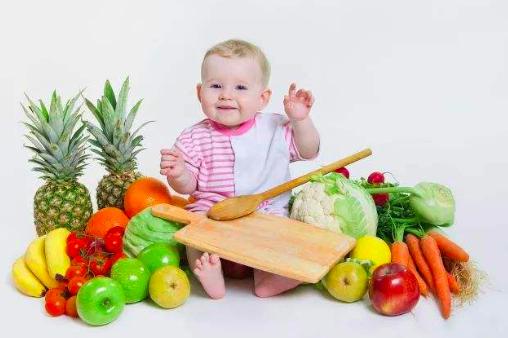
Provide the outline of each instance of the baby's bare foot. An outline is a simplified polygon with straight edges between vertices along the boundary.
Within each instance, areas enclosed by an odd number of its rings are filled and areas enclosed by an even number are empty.
[[[217,255],[213,254],[209,255],[206,251],[200,258],[196,260],[195,265],[194,273],[197,277],[202,285],[205,291],[211,298],[215,299],[219,299],[225,296],[225,285],[224,278],[222,272],[221,266],[220,259]]]

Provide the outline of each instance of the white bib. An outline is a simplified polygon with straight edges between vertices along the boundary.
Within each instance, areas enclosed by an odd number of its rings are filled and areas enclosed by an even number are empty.
[[[235,156],[234,173],[235,194],[236,196],[263,192],[277,185],[287,182],[290,178],[289,164],[290,160],[289,147],[284,137],[284,123],[288,121],[285,117],[279,114],[261,114],[256,115],[255,123],[246,133],[239,135],[231,136],[231,145]],[[269,201],[260,211],[278,213],[288,216],[287,207],[291,192],[287,192]]]

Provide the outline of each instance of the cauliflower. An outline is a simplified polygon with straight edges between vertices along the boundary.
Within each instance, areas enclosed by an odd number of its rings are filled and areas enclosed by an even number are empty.
[[[371,196],[361,187],[357,185],[340,174],[335,173],[331,173],[325,176],[319,175],[314,177],[301,191],[297,193],[292,205],[290,217],[297,220],[336,232],[346,234],[351,236],[357,238],[367,235],[376,235],[378,217],[375,205]]]

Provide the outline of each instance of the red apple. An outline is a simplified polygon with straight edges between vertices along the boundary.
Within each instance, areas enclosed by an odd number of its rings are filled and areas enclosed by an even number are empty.
[[[413,273],[401,264],[393,263],[388,263],[380,266],[374,270],[369,287],[369,297],[373,307],[378,313],[390,316],[394,316],[406,313],[412,310],[419,300],[420,292],[416,278]]]
[[[223,271],[225,277],[236,279],[243,279],[248,277],[251,276],[253,271],[252,268],[244,265],[227,260],[223,259],[221,259],[221,264]]]

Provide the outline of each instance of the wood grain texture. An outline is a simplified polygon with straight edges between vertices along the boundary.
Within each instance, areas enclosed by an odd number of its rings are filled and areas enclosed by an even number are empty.
[[[316,283],[341,259],[354,247],[355,241],[352,237],[339,234],[301,222],[284,217],[259,213],[256,212],[250,215],[230,221],[217,221],[209,219],[202,215],[196,215],[179,208],[167,205],[160,205],[152,208],[152,212],[155,216],[172,220],[176,217],[188,224],[174,234],[174,239],[184,244],[199,250],[214,253],[226,259],[262,270],[309,283]],[[186,213],[191,215],[182,217]]]

